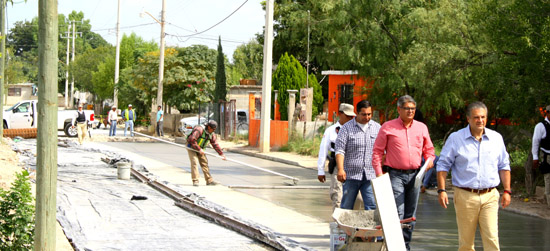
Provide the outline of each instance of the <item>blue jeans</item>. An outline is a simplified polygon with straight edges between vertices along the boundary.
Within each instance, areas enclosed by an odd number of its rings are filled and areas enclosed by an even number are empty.
[[[437,186],[437,177],[436,173],[437,161],[439,160],[439,156],[436,155],[435,157],[434,164],[433,168],[432,168],[427,171],[426,171],[425,175],[423,179],[423,185],[425,188],[429,188]],[[421,166],[424,165],[424,159],[422,156],[422,161]]]
[[[116,130],[117,120],[111,120],[110,123],[111,123],[110,127],[109,136],[116,136]]]
[[[125,135],[126,137],[126,133],[129,126],[130,128],[131,135],[133,138],[134,134],[134,121],[132,120],[127,120],[125,123],[124,137]]]
[[[397,208],[398,214],[400,219],[406,219],[412,217],[416,217],[416,211],[419,195],[420,189],[414,186],[416,176],[418,172],[414,172],[409,174],[400,172],[394,169],[390,169],[389,174]],[[410,243],[412,239],[412,233],[414,229],[415,223],[414,221],[409,223],[411,225],[411,229],[403,228],[403,234],[407,250],[410,250]]]
[[[343,185],[343,193],[341,203],[341,209],[353,209],[353,207],[359,191],[360,191],[363,199],[364,205],[365,210],[373,210],[377,208],[375,203],[374,196],[371,184],[371,181],[366,179],[364,174],[362,180],[346,180]]]

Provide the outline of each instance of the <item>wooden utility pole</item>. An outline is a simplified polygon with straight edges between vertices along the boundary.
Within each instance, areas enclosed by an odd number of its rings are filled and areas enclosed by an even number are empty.
[[[58,24],[57,0],[39,0],[39,19],[38,50],[39,54],[38,89],[38,120],[37,143],[37,170],[36,175],[37,179],[36,190],[36,222],[34,246],[34,250],[55,250],[56,246],[56,198],[57,176],[57,116],[58,106],[57,102],[58,84]]]
[[[268,0],[266,3],[266,19],[264,41],[264,52],[263,69],[262,92],[261,120],[260,125],[260,136],[259,151],[264,153],[266,152],[270,152],[270,135],[271,93],[272,71],[272,58],[273,36],[273,22],[274,4],[274,0]]]
[[[4,95],[4,82],[5,76],[4,72],[5,72],[4,66],[5,60],[5,40],[6,36],[5,29],[5,12],[6,4],[5,0],[0,0],[0,36],[1,36],[0,41],[0,98],[0,118],[3,118]],[[3,124],[0,128],[0,145],[3,141]]]

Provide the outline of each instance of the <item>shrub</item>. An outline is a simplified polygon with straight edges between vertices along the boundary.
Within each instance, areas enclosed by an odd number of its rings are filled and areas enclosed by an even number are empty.
[[[33,247],[35,223],[35,213],[33,199],[31,192],[31,187],[28,180],[28,171],[24,171],[16,176],[17,177],[9,191],[0,188],[0,250],[29,250]]]

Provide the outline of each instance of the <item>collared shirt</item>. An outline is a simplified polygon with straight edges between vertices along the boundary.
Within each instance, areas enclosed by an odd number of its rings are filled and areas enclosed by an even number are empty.
[[[374,170],[372,166],[372,155],[374,143],[380,129],[380,124],[372,120],[369,121],[366,128],[367,130],[363,132],[361,125],[356,122],[356,119],[352,119],[342,126],[338,134],[336,142],[336,154],[344,155],[344,170],[346,173],[346,178],[352,180],[362,180],[364,173],[367,180],[370,180],[376,178]]]
[[[163,110],[159,110],[157,113],[157,122],[162,121],[163,121]]]
[[[203,126],[199,125],[195,126],[190,135],[188,136],[187,141],[189,146],[198,151],[202,148],[198,145],[197,141],[202,134],[206,129]],[[218,143],[217,142],[217,138],[215,134],[215,133],[208,134],[208,132],[206,132],[207,136],[207,138],[214,149],[219,155],[223,155],[223,153]]]
[[[339,122],[336,122],[336,123],[326,129],[323,135],[322,141],[321,141],[319,150],[318,159],[318,175],[325,175],[325,172],[324,172],[326,160],[331,151],[333,151],[336,149],[331,149],[331,143],[336,141],[338,134],[336,131],[336,128],[341,126]]]
[[[111,121],[113,120],[117,120],[117,111],[110,110],[108,115],[108,119]]]
[[[416,169],[420,167],[422,156],[426,159],[430,158],[433,160],[435,156],[434,148],[426,125],[419,121],[413,120],[407,129],[401,119],[397,118],[383,124],[374,145],[372,164],[377,174],[382,174],[382,158],[385,151],[386,155],[384,164],[393,168],[405,170]]]
[[[546,131],[545,127],[542,122],[539,122],[535,127],[533,136],[532,141],[532,150],[533,160],[538,160],[538,156],[540,144],[541,140],[546,137]],[[543,151],[550,154],[550,149],[540,149]],[[547,116],[545,120],[550,123],[550,122]]]
[[[452,182],[453,186],[477,189],[483,189],[495,187],[500,183],[499,174],[499,170],[510,170],[509,156],[506,150],[502,136],[498,132],[485,128],[481,142],[475,139],[470,132],[470,126],[467,127],[451,134],[447,140],[441,152],[440,157],[437,163],[437,172],[443,171],[448,172],[450,169],[452,173]]]

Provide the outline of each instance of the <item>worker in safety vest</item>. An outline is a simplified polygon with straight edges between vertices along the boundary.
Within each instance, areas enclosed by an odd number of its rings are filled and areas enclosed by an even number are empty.
[[[132,105],[130,104],[129,104],[127,109],[123,111],[123,115],[122,116],[125,122],[125,125],[124,136],[126,136],[126,133],[128,129],[128,127],[130,127],[130,131],[132,138],[134,135],[134,122],[136,119],[136,114],[135,110],[132,109]]]
[[[199,179],[200,175],[198,169],[198,165],[200,164],[207,185],[216,185],[220,183],[215,181],[210,174],[208,164],[208,162],[203,149],[207,146],[208,142],[224,160],[227,160],[225,156],[217,142],[217,138],[214,132],[217,127],[217,121],[211,120],[204,125],[199,125],[195,127],[187,139],[188,145],[188,153],[191,164],[191,170],[193,186],[199,186]]]

